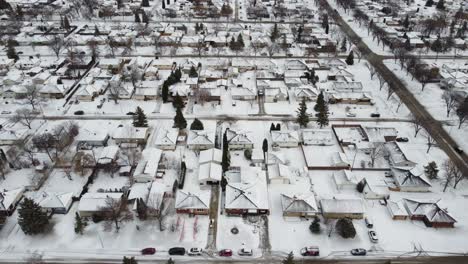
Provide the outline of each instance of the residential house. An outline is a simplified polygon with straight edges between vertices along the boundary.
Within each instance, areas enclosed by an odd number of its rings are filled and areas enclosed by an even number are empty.
[[[286,193],[281,193],[281,201],[283,216],[292,217],[312,217],[318,214],[319,210],[316,202],[314,193],[299,193],[290,192]]]
[[[94,129],[90,127],[86,128],[81,128],[79,133],[75,139],[77,143],[77,149],[88,149],[92,147],[97,147],[106,146],[109,138],[109,135],[107,130],[103,128],[98,128]]]
[[[22,187],[14,189],[10,190],[6,190],[0,191],[0,216],[11,216],[13,213],[17,205],[20,201],[23,196],[25,189]]]
[[[398,168],[405,167],[412,168],[417,165],[417,163],[413,161],[412,161],[408,158],[405,150],[400,143],[396,142],[389,142],[385,144],[391,165],[395,167],[400,167]]]
[[[178,129],[174,128],[160,128],[156,137],[155,142],[155,146],[160,149],[165,150],[175,150],[176,148],[177,138],[179,133]]]
[[[329,129],[303,129],[302,132],[302,140],[304,145],[314,145],[327,146],[334,145],[334,140],[332,131]]]
[[[273,146],[282,147],[297,147],[299,144],[300,139],[297,131],[289,130],[283,130],[279,131],[275,130],[270,132]]]
[[[116,144],[129,143],[142,144],[146,143],[147,139],[149,135],[149,128],[145,127],[134,127],[130,125],[123,125],[116,128],[113,135],[113,139],[115,140]]]
[[[208,131],[206,127],[205,130],[190,130],[188,135],[187,142],[188,148],[192,150],[204,150],[209,149],[214,147],[215,137],[215,131]]]
[[[34,199],[39,206],[46,212],[49,214],[67,214],[72,204],[74,195],[73,192],[42,192]]]
[[[180,214],[206,215],[210,214],[209,213],[210,207],[209,208],[210,202],[210,192],[205,192],[205,191],[198,193],[188,192],[180,190],[176,194],[175,204],[176,212]]]
[[[455,223],[457,222],[454,217],[450,215],[446,209],[441,208],[437,201],[423,200],[409,199],[404,199],[405,207],[408,212],[409,216],[411,220],[419,220],[424,222],[427,227],[444,228],[453,228]]]
[[[199,165],[198,178],[199,184],[205,186],[211,184],[216,184],[221,181],[222,173],[221,161],[222,159],[222,151],[218,149],[212,148],[206,150],[200,151],[199,160]]]
[[[408,214],[407,212],[404,204],[403,201],[397,201],[399,202],[392,201],[388,200],[390,201],[387,201],[387,208],[393,220],[404,220],[408,219]]]
[[[249,149],[253,149],[254,145],[253,141],[249,135],[249,132],[243,131],[236,131],[229,128],[226,129],[226,133],[228,144],[228,145],[229,150],[238,150]]]
[[[334,183],[335,183],[338,190],[349,189],[351,189],[355,190],[358,182],[357,178],[352,171],[348,170],[341,170],[333,172],[333,177]]]
[[[102,192],[96,193],[92,193],[88,192],[83,195],[80,200],[78,208],[78,212],[81,217],[90,217],[95,214],[99,214],[103,213],[104,208],[108,205],[108,200],[113,200],[117,202],[121,200],[124,194],[119,192],[108,193]]]
[[[155,148],[146,148],[142,154],[142,158],[135,169],[134,173],[133,178],[135,182],[150,182],[154,180],[158,175],[162,176],[162,173],[158,173],[158,170],[162,154],[162,150]]]
[[[274,163],[273,165],[269,166],[268,181],[269,184],[290,184],[291,178],[291,173],[288,166],[280,163]]]
[[[339,219],[347,217],[353,219],[363,219],[365,211],[364,206],[362,199],[356,198],[333,198],[331,199],[324,199],[320,200],[322,214],[324,218]]]
[[[369,199],[386,200],[390,198],[390,192],[388,186],[384,180],[378,178],[368,177],[367,179],[366,177],[365,185],[363,190],[364,198]]]
[[[98,165],[105,166],[109,165],[113,163],[117,160],[117,158],[119,151],[119,147],[114,145],[110,146],[108,146],[103,148],[99,156],[97,161]]]
[[[425,175],[424,170],[417,166],[412,168],[404,167],[392,167],[391,170],[396,185],[399,190],[405,192],[429,192],[432,185]]]

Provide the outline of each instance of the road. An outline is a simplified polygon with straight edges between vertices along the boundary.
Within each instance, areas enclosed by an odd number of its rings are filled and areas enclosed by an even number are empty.
[[[465,153],[461,155],[454,151],[453,147],[457,144],[443,128],[441,122],[434,119],[430,113],[425,108],[413,95],[407,88],[403,82],[390,70],[385,65],[383,61],[387,57],[378,55],[369,48],[340,15],[339,13],[335,12],[328,2],[324,1],[326,4],[326,8],[334,21],[341,25],[341,28],[347,36],[358,48],[363,56],[377,71],[385,80],[389,86],[393,88],[395,92],[415,117],[423,120],[425,128],[437,143],[438,145],[466,176],[468,173],[468,158]]]

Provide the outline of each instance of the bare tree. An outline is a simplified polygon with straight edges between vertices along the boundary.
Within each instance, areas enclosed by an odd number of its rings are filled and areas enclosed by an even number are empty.
[[[89,40],[87,43],[87,45],[90,50],[92,58],[95,59],[99,58],[100,51],[99,50],[99,45],[97,41],[95,40]]]
[[[28,86],[26,89],[26,93],[25,98],[31,106],[33,110],[36,110],[36,106],[38,106],[40,102],[39,89],[36,85],[31,85],[33,86]]]
[[[142,154],[139,148],[127,148],[125,151],[126,157],[127,155],[128,162],[130,166],[136,166],[142,155]]]
[[[73,170],[83,176],[88,172],[90,168],[94,167],[96,164],[96,162],[94,158],[91,154],[83,152],[77,152],[74,158],[73,166]]]
[[[57,57],[58,58],[59,58],[60,52],[66,47],[66,43],[61,35],[54,35],[53,39],[52,40],[49,44],[49,48],[54,52]]]
[[[120,99],[120,92],[122,83],[120,80],[116,83],[111,83],[109,86],[109,98],[114,101],[115,104],[118,104],[118,100]]]
[[[414,135],[415,138],[417,135],[423,127],[423,125],[424,123],[422,118],[418,117],[411,113],[410,122],[414,129],[415,134]]]
[[[455,175],[456,165],[449,159],[442,164],[442,169],[444,173],[443,176],[442,181],[443,187],[444,185],[443,192],[445,192],[448,186],[453,183],[455,179]]]
[[[112,198],[108,197],[105,202],[105,206],[101,208],[105,222],[105,229],[109,231],[114,228],[117,233],[120,229],[122,223],[133,219],[133,215],[128,208],[127,204],[127,200],[123,195],[122,198],[117,200]]]
[[[114,57],[115,57],[115,50],[118,46],[118,44],[113,37],[108,37],[108,38],[106,42],[111,52],[111,56]]]
[[[157,194],[154,194],[149,197],[147,204],[148,212],[148,216],[152,219],[158,224],[159,228],[160,231],[164,231],[166,229],[166,225],[165,221],[170,212],[170,204],[171,199],[166,199],[162,196]]]
[[[50,159],[53,160],[52,156],[52,152],[56,147],[56,140],[54,136],[50,133],[44,133],[34,136],[32,139],[33,145],[39,150],[45,151]]]
[[[426,138],[427,149],[426,153],[429,153],[430,150],[433,145],[435,145],[436,141],[435,140],[430,134],[430,133],[426,131],[426,133],[424,133],[424,137]]]
[[[153,44],[155,52],[155,57],[156,57],[161,53],[160,40],[160,35],[154,35],[153,38]]]
[[[459,103],[457,108],[456,113],[458,117],[459,122],[458,129],[460,129],[464,122],[465,123],[467,121],[468,117],[468,97],[466,97],[463,102]]]
[[[384,143],[382,142],[374,142],[371,146],[369,157],[371,160],[371,166],[374,167],[375,163],[375,161],[379,158],[383,157],[385,154],[385,150]]]
[[[16,110],[13,116],[11,116],[10,121],[12,122],[19,123],[31,129],[31,125],[34,120],[36,119],[37,115],[37,113],[27,108],[22,108]]]
[[[443,92],[442,96],[441,96],[446,106],[446,110],[447,116],[448,118],[450,114],[453,109],[455,108],[456,104],[456,96],[454,92],[450,90],[447,90]]]
[[[197,100],[197,102],[201,104],[203,106],[209,99],[211,95],[209,91],[206,89],[198,89],[196,96]]]

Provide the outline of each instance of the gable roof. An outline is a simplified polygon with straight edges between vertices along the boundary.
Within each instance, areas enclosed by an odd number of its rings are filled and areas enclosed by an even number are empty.
[[[295,213],[304,212],[310,213],[314,213],[318,212],[318,209],[315,198],[313,193],[299,193],[295,194],[291,193],[281,193],[281,200],[283,212]]]
[[[197,194],[195,193],[187,192],[180,190],[177,193],[175,204],[175,207],[179,209],[209,209],[209,196],[205,192]]]

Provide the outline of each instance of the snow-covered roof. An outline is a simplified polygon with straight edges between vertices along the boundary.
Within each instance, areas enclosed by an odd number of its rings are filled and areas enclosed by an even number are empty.
[[[364,207],[363,200],[358,198],[355,198],[351,199],[324,199],[320,200],[321,205],[323,213],[329,213],[350,214],[361,214],[365,212]]]
[[[305,145],[332,145],[334,144],[333,139],[333,134],[331,130],[329,129],[303,129],[302,132],[302,137]]]
[[[204,192],[196,193],[179,190],[176,195],[175,208],[180,209],[209,209],[210,192]]]
[[[24,192],[24,188],[23,187],[19,187],[21,188],[18,188],[10,190],[5,190],[1,192],[0,193],[0,211],[5,211],[9,210],[11,205],[17,200],[19,196],[22,196]]]
[[[318,209],[315,198],[314,193],[299,193],[290,192],[286,193],[281,193],[281,200],[282,208],[283,212],[292,213],[317,213]]]
[[[116,158],[117,155],[120,147],[113,145],[112,146],[108,146],[103,148],[100,154],[98,161],[98,163],[102,164],[109,163]]]
[[[220,165],[222,158],[222,151],[218,149],[214,148],[211,148],[211,149],[200,151],[199,160],[199,164],[207,163],[212,162],[219,163]]]
[[[221,181],[222,171],[222,166],[218,163],[212,162],[209,162],[201,164],[200,163],[198,175],[198,179],[200,182],[205,181]]]
[[[101,211],[103,207],[106,207],[106,201],[109,197],[109,199],[120,200],[123,194],[124,193],[86,193],[81,197],[78,209],[78,211],[96,212]]]
[[[253,142],[251,138],[248,134],[250,133],[246,131],[236,131],[228,128],[227,130],[226,128],[226,133],[227,139],[230,144],[244,144],[248,145],[253,144]]]
[[[147,198],[151,187],[151,183],[134,183],[131,187],[128,196],[128,200],[132,200],[141,198],[146,201]]]
[[[447,211],[446,209],[442,209],[438,204],[438,201],[426,200],[421,200],[411,199],[405,198],[404,200],[407,208],[410,215],[421,215],[425,216],[428,221],[433,222],[442,222],[453,223],[457,222]]]
[[[175,145],[177,141],[177,137],[179,132],[177,128],[161,128],[158,132],[157,137],[156,135],[155,145],[160,146],[171,146]]]
[[[188,146],[189,145],[214,145],[215,133],[215,131],[199,130],[190,130],[189,133],[187,141]]]
[[[408,215],[408,214],[404,206],[403,201],[397,201],[399,202],[392,201],[388,200],[390,201],[387,201],[387,207],[389,211],[392,216],[400,216],[407,217]]]
[[[63,208],[68,209],[68,208],[72,201],[73,197],[73,192],[44,192],[38,196],[35,200],[40,206],[47,209],[48,208]]]
[[[256,210],[269,209],[268,194],[267,184],[265,174],[266,173],[259,168],[255,167],[241,167],[239,171],[233,172],[231,171],[226,175],[228,183],[226,188],[225,209],[254,209]]]
[[[271,137],[273,142],[276,143],[295,143],[299,142],[299,136],[297,131],[281,130],[282,131],[272,130],[271,133]]]
[[[419,167],[417,166],[411,169],[394,167],[391,168],[394,178],[397,183],[398,186],[403,187],[426,187],[428,188],[432,186],[431,184],[424,174],[423,170]]]
[[[148,128],[146,127],[134,127],[130,125],[129,125],[119,127],[114,131],[113,138],[116,139],[127,140],[125,139],[132,140],[145,140],[148,134]]]

